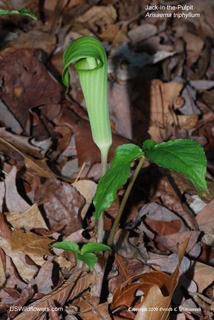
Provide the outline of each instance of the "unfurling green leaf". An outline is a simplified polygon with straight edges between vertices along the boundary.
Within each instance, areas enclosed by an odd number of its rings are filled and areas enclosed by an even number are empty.
[[[86,264],[87,264],[90,270],[91,271],[92,271],[94,266],[98,260],[97,256],[95,254],[91,253],[87,253],[83,255],[78,253],[77,255],[77,259],[82,261]]]
[[[0,17],[4,16],[13,15],[24,15],[28,16],[32,18],[36,21],[37,21],[37,17],[32,13],[28,12],[25,8],[22,8],[22,9],[18,11],[19,10],[15,10],[7,11],[9,10],[0,9]]]
[[[88,243],[84,245],[83,246],[81,249],[81,254],[83,254],[91,252],[95,252],[104,251],[110,250],[112,249],[108,246],[100,243]]]
[[[200,144],[194,141],[186,139],[177,139],[179,140],[165,142],[160,144],[155,144],[152,146],[149,142],[149,149],[148,147],[148,143],[146,140],[143,145],[146,158],[152,162],[162,167],[181,172],[182,173],[189,178],[196,188],[201,196],[202,188],[208,193],[207,185],[205,180],[206,172],[206,166],[207,160],[203,149]]]
[[[80,253],[80,251],[79,247],[75,242],[67,241],[61,241],[63,242],[59,242],[52,245],[50,246],[52,247],[65,250],[66,251],[71,251],[76,253]]]
[[[118,189],[121,185],[125,184],[128,178],[130,169],[131,162],[137,158],[143,155],[142,150],[137,146],[133,144],[125,144],[117,147],[115,152],[115,156],[110,168],[104,176],[100,180],[97,187],[97,191],[93,202],[95,207],[95,220],[98,220],[100,215],[102,211],[110,207],[110,206],[116,198],[116,193]]]
[[[70,77],[68,68],[71,63],[77,60],[80,60],[75,63],[75,68],[78,73],[87,108],[92,132],[93,140],[101,151],[102,156],[105,155],[107,156],[109,148],[112,142],[112,138],[109,119],[107,93],[107,57],[104,48],[100,42],[96,38],[85,36],[87,37],[82,37],[72,42],[66,49],[63,56],[63,61],[64,67],[62,77],[64,83],[67,88],[69,87],[69,81]]]

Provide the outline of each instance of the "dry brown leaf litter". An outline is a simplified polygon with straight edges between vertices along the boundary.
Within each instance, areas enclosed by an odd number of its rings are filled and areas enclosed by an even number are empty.
[[[188,312],[180,310],[171,312],[170,320],[213,319],[213,267],[214,263],[213,212],[213,118],[214,57],[213,53],[212,4],[209,0],[201,2],[192,0],[193,12],[200,12],[200,18],[172,19],[144,18],[146,1],[112,0],[96,1],[33,1],[23,0],[18,1],[0,1],[0,7],[6,9],[19,9],[24,6],[38,16],[38,23],[24,17],[13,16],[1,18],[1,43],[0,134],[1,178],[0,187],[1,221],[0,234],[0,296],[1,300],[0,309],[2,319],[10,318],[21,319],[38,317],[42,319],[121,319],[120,313],[110,311],[111,297],[124,281],[128,281],[136,274],[149,274],[153,268],[164,278],[162,271],[172,275],[177,265],[177,245],[190,236],[188,255],[181,263],[182,275],[172,300],[172,308],[179,306],[195,310]],[[66,279],[73,274],[75,255],[57,250],[50,251],[48,245],[56,240],[68,240],[83,243],[94,237],[91,201],[101,172],[99,153],[92,140],[85,105],[76,72],[71,68],[71,85],[70,96],[65,98],[61,79],[63,51],[70,42],[83,35],[91,35],[99,38],[106,48],[109,62],[109,102],[113,141],[109,159],[111,163],[116,147],[131,140],[141,145],[143,140],[150,138],[160,142],[178,138],[189,138],[198,141],[205,149],[208,159],[207,181],[210,195],[203,194],[203,207],[199,210],[197,195],[191,184],[182,176],[176,173],[168,173],[146,163],[130,198],[114,242],[115,257],[107,278],[103,278],[103,264],[95,266],[94,275],[83,273],[77,281],[63,312],[53,310],[49,313],[8,311],[13,306],[57,307],[66,295]],[[124,186],[118,193],[117,201],[107,211],[106,230],[109,230],[124,191]],[[94,184],[89,191],[71,186],[83,166],[79,178]],[[160,299],[160,307],[164,307],[164,300],[157,287],[152,286],[149,294],[156,299],[152,306]],[[123,309],[124,319],[143,319],[141,315]],[[144,316],[160,319],[161,315],[155,311]],[[131,295],[137,300],[143,293],[138,290]],[[142,214],[146,205],[151,211]],[[100,291],[103,280],[103,290],[100,302]],[[167,306],[172,298],[168,295]]]

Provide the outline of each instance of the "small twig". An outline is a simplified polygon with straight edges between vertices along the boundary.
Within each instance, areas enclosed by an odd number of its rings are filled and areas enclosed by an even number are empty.
[[[71,289],[73,289],[75,285],[74,281],[76,280],[76,275],[78,270],[81,266],[81,264],[79,260],[77,260],[77,263],[74,269],[74,271],[72,275],[71,280],[66,293],[60,305],[62,307],[63,307],[67,300],[71,292]],[[80,274],[78,275],[78,279],[79,278],[82,272],[80,272]]]
[[[84,168],[85,168],[86,162],[84,162],[76,178],[74,182],[75,184],[79,179],[80,177]]]

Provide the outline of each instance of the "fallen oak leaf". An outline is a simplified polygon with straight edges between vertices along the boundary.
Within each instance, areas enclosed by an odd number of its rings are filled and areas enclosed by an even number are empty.
[[[188,244],[189,239],[187,239],[178,247],[178,266],[171,276],[162,272],[156,271],[147,272],[130,278],[123,284],[115,290],[111,306],[112,310],[121,305],[124,305],[128,307],[133,306],[133,302],[137,299],[135,295],[138,290],[144,292],[144,297],[143,302],[136,301],[133,310],[139,310],[134,320],[147,320],[151,319],[156,320],[167,320],[170,312],[170,306],[172,295],[177,285],[179,277],[179,266],[183,257]]]
[[[161,290],[161,287],[156,286],[151,286],[151,287],[148,293],[140,306],[140,309],[136,315],[135,320],[147,320],[151,319],[156,320],[166,320],[169,318],[170,312],[172,309],[170,308],[172,296],[175,289],[178,283],[179,277],[179,267],[185,253],[188,244],[189,238],[188,238],[178,247],[178,265],[177,267],[171,276],[165,274],[166,283],[165,280],[162,285],[165,286],[168,292],[168,295]],[[141,308],[145,308],[146,311],[141,312]],[[155,306],[155,311],[154,309]]]

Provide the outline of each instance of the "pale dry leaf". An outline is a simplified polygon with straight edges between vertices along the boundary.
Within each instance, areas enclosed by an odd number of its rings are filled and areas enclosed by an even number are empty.
[[[213,234],[214,232],[214,221],[213,216],[214,200],[213,200],[199,212],[196,217],[197,222],[199,226],[199,229],[205,233],[206,234]]]
[[[59,306],[60,304],[63,300],[63,299],[67,292],[67,290],[70,284],[71,279],[72,275],[67,281],[55,290],[54,290],[41,299],[34,302],[29,305],[28,307],[32,306],[34,310],[30,312],[24,311],[13,320],[25,320],[27,316],[27,320],[34,320],[36,316],[37,317],[38,317],[43,314],[43,313],[42,309],[47,308],[48,308],[48,302],[57,302]],[[78,279],[78,280],[71,292],[68,298],[69,301],[91,286],[95,281],[94,275],[88,274],[84,276]]]
[[[22,261],[21,256],[28,255],[32,260],[35,264],[41,266],[44,262],[44,255],[51,256],[48,245],[53,241],[43,236],[40,236],[29,231],[25,233],[21,230],[17,228],[15,228],[11,235],[10,239],[0,239],[0,246],[5,252],[11,258],[19,273],[22,279],[28,282],[34,276],[36,272],[34,269],[26,267],[26,264]]]
[[[88,180],[80,180],[72,184],[79,192],[85,199],[85,204],[83,208],[82,207],[81,216],[83,220],[89,208],[92,203],[94,197],[96,193],[97,185],[95,182]]]
[[[128,37],[130,38],[131,42],[136,43],[140,41],[146,40],[154,35],[158,32],[158,27],[152,24],[146,23],[133,29],[129,31],[128,32]]]
[[[214,267],[212,266],[207,265],[198,261],[194,261],[193,264],[193,270],[191,267],[190,272],[191,279],[193,279],[196,283],[198,287],[198,292],[200,292],[202,293],[204,289],[211,285],[212,281],[214,278]],[[191,271],[192,273],[194,275],[191,275]]]
[[[177,115],[177,117],[178,123],[180,128],[184,130],[189,130],[195,128],[195,127],[198,122],[198,115],[196,114],[193,114],[189,115]]]
[[[81,23],[85,26],[89,28],[89,30],[93,30],[95,33],[98,32],[99,28],[102,30],[105,30],[106,26],[113,24],[116,21],[117,17],[117,13],[115,8],[112,4],[107,6],[94,6],[90,9],[86,11],[86,13],[77,18],[76,21]]]
[[[47,230],[48,230],[48,228],[40,211],[37,205],[33,204],[27,211],[21,212],[11,212],[6,214],[6,218],[9,223],[14,227],[21,228],[25,228],[23,229],[28,230],[38,228],[43,228]]]
[[[17,134],[21,134],[23,131],[23,129],[20,124],[12,113],[3,102],[0,98],[0,106],[1,122],[3,126],[7,127],[7,128],[12,130],[13,132]]]
[[[112,115],[111,117],[115,124],[115,128],[118,133],[130,139],[132,138],[133,130],[132,125],[132,121],[131,110],[129,92],[131,88],[130,89],[130,84],[126,82],[118,84],[116,81],[109,86],[109,108],[110,112]]]
[[[25,211],[29,209],[31,207],[30,206],[19,194],[17,190],[16,183],[16,178],[17,170],[15,166],[13,166],[13,167],[8,175],[5,180],[5,188],[6,192],[5,193],[5,199],[7,207],[10,212],[17,211]]]
[[[27,32],[28,33],[19,31],[19,34],[17,38],[7,43],[7,47],[14,50],[21,48],[31,48],[40,49],[47,53],[48,55],[52,53],[54,51],[56,43],[56,36],[53,34],[41,32],[41,30],[30,30]]]
[[[54,266],[53,262],[49,261],[46,261],[41,267],[38,273],[35,278],[35,282],[39,293],[48,294],[53,288],[53,278],[52,280],[53,275],[53,270]],[[56,277],[56,271],[54,274],[55,274],[54,277]]]
[[[204,45],[204,41],[201,38],[194,34],[189,32],[186,32],[182,35],[186,43],[187,60],[186,62],[189,67],[197,61],[200,55]]]
[[[177,254],[173,254],[175,253],[172,254],[168,256],[164,255],[158,255],[150,254],[150,259],[146,262],[150,265],[156,270],[168,273],[168,274],[172,274],[175,269],[177,265],[178,258]],[[186,257],[184,257],[181,263],[180,268],[180,272],[183,273],[184,273],[189,269],[190,265],[190,260]]]

